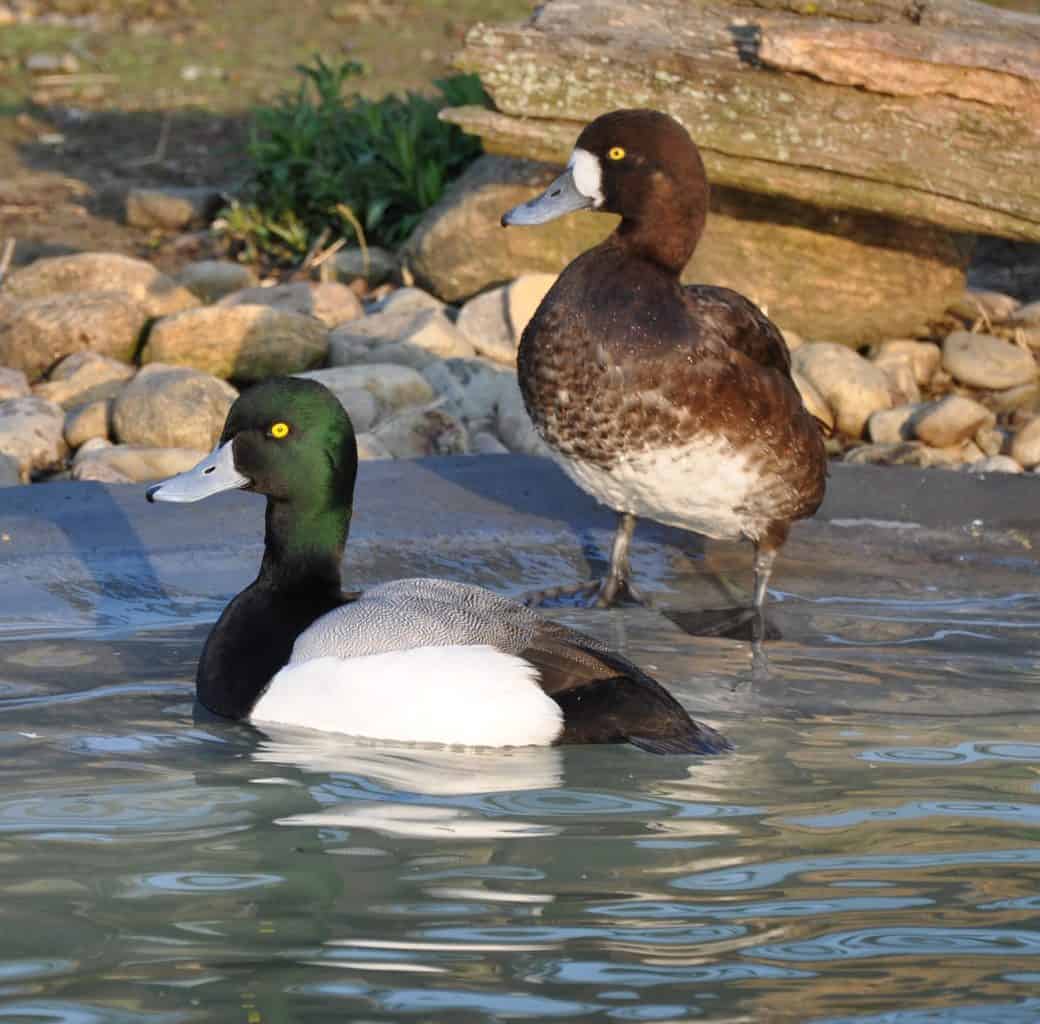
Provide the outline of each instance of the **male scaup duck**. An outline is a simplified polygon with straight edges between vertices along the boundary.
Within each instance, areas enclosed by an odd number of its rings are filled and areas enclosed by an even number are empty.
[[[340,566],[349,527],[358,461],[353,427],[338,399],[319,382],[278,377],[244,392],[231,407],[217,448],[195,468],[148,488],[149,501],[192,501],[238,487],[267,495],[265,548],[258,578],[228,604],[205,643],[196,676],[198,702],[217,715],[394,741],[498,747],[563,743],[628,742],[654,753],[711,753],[729,748],[728,742],[711,728],[696,723],[664,688],[634,665],[594,639],[548,621],[526,607],[477,586],[437,579],[407,579],[386,583],[356,595],[341,590]]]
[[[567,265],[524,330],[518,352],[519,380],[529,414],[560,465],[577,484],[620,515],[607,576],[600,585],[594,603],[609,605],[626,589],[639,600],[631,581],[628,548],[639,515],[719,539],[747,538],[755,545],[753,606],[759,621],[772,565],[793,521],[812,515],[823,499],[826,469],[824,445],[817,421],[807,412],[791,376],[789,352],[779,331],[752,302],[730,289],[680,283],[680,275],[704,231],[709,189],[699,151],[685,129],[668,114],[637,108],[606,113],[583,128],[565,171],[539,196],[505,213],[502,225],[540,224],[574,211],[588,209],[621,214],[619,226],[605,241]]]

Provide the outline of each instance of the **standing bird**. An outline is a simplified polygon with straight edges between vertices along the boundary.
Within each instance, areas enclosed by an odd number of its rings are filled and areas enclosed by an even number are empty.
[[[613,234],[566,266],[523,332],[518,354],[519,381],[529,415],[561,466],[580,487],[620,514],[608,574],[600,583],[593,603],[609,607],[624,590],[641,599],[632,582],[628,551],[637,516],[722,539],[748,538],[755,546],[753,607],[759,624],[771,569],[793,521],[813,515],[825,494],[826,457],[819,424],[805,408],[791,376],[789,352],[780,332],[750,300],[727,288],[680,284],[680,275],[704,231],[709,189],[700,153],[685,129],[670,116],[653,110],[629,109],[603,114],[583,129],[564,172],[540,195],[502,215],[502,226],[540,224],[586,208],[622,216]]]
[[[712,728],[693,721],[680,704],[650,676],[597,640],[549,621],[528,608],[476,586],[437,579],[398,579],[357,594],[341,591],[340,567],[351,517],[358,460],[353,426],[337,398],[317,381],[275,377],[244,392],[231,407],[217,449],[193,469],[148,488],[150,501],[191,502],[234,488],[267,496],[265,547],[258,578],[230,602],[207,638],[197,669],[196,692],[200,704],[220,716],[394,741],[500,747],[562,743],[627,742],[652,753],[713,753],[729,749],[729,742]]]

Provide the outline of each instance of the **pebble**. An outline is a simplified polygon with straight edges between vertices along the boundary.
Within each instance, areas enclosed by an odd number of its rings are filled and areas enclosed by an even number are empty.
[[[73,462],[72,477],[77,480],[89,480],[108,483],[140,483],[164,479],[192,468],[207,454],[207,450],[169,447],[153,447],[130,444],[118,444],[85,450],[81,448]]]
[[[1027,423],[1018,431],[1010,446],[1010,455],[1018,463],[1028,469],[1040,466],[1040,415]]]
[[[257,283],[256,274],[251,268],[231,261],[221,260],[201,260],[186,264],[174,278],[205,303],[214,302],[226,296],[249,288]]]
[[[916,437],[932,447],[945,448],[960,444],[973,437],[980,428],[994,426],[995,415],[979,403],[962,396],[950,395],[920,408],[913,417],[913,430]]]
[[[214,447],[220,435],[228,410],[239,392],[223,380],[191,368],[154,363],[144,367],[115,399],[112,411],[112,426],[115,439],[121,443],[152,448],[181,448],[208,451]]]
[[[68,450],[63,435],[64,413],[60,406],[35,396],[8,399],[0,403],[0,451],[17,461],[21,478],[26,479],[33,473],[60,468]]]
[[[1037,364],[1031,353],[1009,342],[995,336],[956,330],[946,338],[943,347],[943,368],[962,384],[988,389],[1005,389],[1033,382],[1037,377]]]
[[[870,415],[877,410],[891,408],[892,402],[887,378],[883,372],[848,347],[839,344],[822,342],[803,346],[793,356],[794,366],[817,390],[834,413],[836,426],[841,433],[853,438],[859,438]]]
[[[223,201],[219,191],[207,187],[169,188],[133,188],[127,194],[125,204],[125,218],[128,225],[147,229],[154,228],[170,231],[180,231],[199,226],[209,221],[219,208]]]
[[[61,405],[67,410],[79,405],[101,399],[113,398],[136,371],[132,366],[124,362],[92,352],[77,352],[66,357],[53,368],[47,381],[34,385],[33,394]]]
[[[450,307],[428,292],[416,287],[403,287],[393,291],[383,299],[373,305],[369,312],[370,314],[377,313],[396,314],[415,313],[425,310],[433,310],[447,314]]]
[[[327,327],[312,317],[258,305],[218,306],[193,309],[158,320],[152,327],[142,355],[142,363],[158,362],[196,368],[217,377],[253,383],[272,376],[290,374],[318,367],[325,361],[329,343]]]
[[[10,367],[0,366],[0,401],[12,398],[28,396],[30,392],[28,379],[25,373],[21,370]]]
[[[260,305],[313,317],[322,322],[326,327],[333,328],[363,316],[363,310],[360,300],[350,288],[337,282],[314,282],[301,281],[269,287],[250,287],[223,297],[218,304],[222,306],[235,306],[251,304]]]
[[[992,291],[968,289],[963,297],[947,308],[949,312],[970,323],[980,320],[1003,321],[1013,314],[1020,304],[1017,299],[1003,293]]]
[[[37,381],[60,360],[71,353],[87,350],[125,362],[132,360],[148,318],[145,308],[134,298],[117,291],[81,291],[69,294],[30,299],[20,303],[0,320],[0,365],[22,370],[31,381]]]

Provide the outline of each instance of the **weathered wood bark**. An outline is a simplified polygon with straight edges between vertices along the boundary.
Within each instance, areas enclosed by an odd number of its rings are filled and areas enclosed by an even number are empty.
[[[474,28],[458,61],[463,69],[479,73],[498,112],[458,107],[443,116],[483,136],[489,151],[561,162],[583,124],[606,110],[622,106],[653,106],[682,120],[701,147],[712,183],[808,202],[820,207],[883,214],[969,232],[1040,241],[1040,174],[1035,173],[1040,141],[1040,17],[1001,11],[965,0],[817,0],[756,0],[726,7],[703,0],[549,0],[525,26]]]

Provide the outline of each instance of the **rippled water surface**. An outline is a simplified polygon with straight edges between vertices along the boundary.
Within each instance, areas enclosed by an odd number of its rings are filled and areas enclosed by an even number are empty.
[[[1008,542],[985,556],[927,557],[896,542],[868,552],[848,543],[839,526],[791,552],[773,601],[780,638],[757,660],[736,640],[692,638],[652,611],[555,613],[616,643],[666,681],[693,711],[727,731],[738,750],[716,759],[658,758],[627,748],[532,749],[493,753],[405,749],[254,730],[193,717],[190,680],[205,631],[241,572],[211,562],[207,586],[158,585],[137,565],[97,567],[79,583],[59,567],[39,567],[29,603],[7,615],[0,645],[0,1021],[94,1022],[613,1019],[625,1021],[1030,1022],[1040,1020],[1040,713],[1035,562],[1028,548]],[[698,605],[701,598],[662,568],[658,593]],[[482,572],[529,584],[485,554]],[[666,555],[637,545],[637,562],[645,568]],[[448,571],[428,552],[413,571]],[[200,567],[181,561],[184,580]]]

